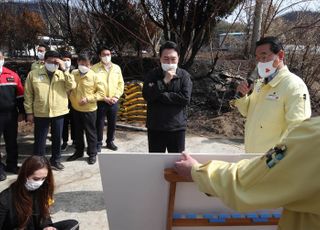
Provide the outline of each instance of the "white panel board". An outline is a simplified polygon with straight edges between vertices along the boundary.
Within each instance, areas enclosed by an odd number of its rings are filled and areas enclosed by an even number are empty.
[[[169,185],[164,179],[163,172],[165,168],[172,167],[175,161],[179,159],[180,154],[163,154],[117,153],[115,154],[99,154],[99,160],[100,168],[110,230],[165,230],[166,226],[166,219]],[[176,197],[175,211],[180,212],[206,213],[214,211],[225,212],[233,212],[217,198],[211,198],[199,192],[194,183],[178,183]],[[235,162],[241,159],[253,157],[250,155],[232,155],[192,154],[199,162],[205,162],[209,160],[223,160],[231,162]],[[249,230],[253,229],[266,230],[275,230],[275,226],[248,226],[244,227],[174,227],[174,229],[181,230],[204,230],[208,229],[223,230]]]

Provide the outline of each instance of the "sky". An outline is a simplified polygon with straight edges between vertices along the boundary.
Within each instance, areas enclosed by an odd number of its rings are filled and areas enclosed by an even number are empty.
[[[291,7],[281,13],[284,14],[293,11],[303,10],[320,11],[320,0],[273,0],[273,2],[277,4],[277,5],[282,1],[283,1],[283,3],[280,8],[283,9],[288,7],[289,6],[293,6]],[[239,12],[240,8],[240,5],[226,20],[231,23],[235,20],[236,17]],[[244,17],[244,13],[241,13],[239,17],[239,18],[243,18]],[[291,5],[294,4],[294,6]],[[239,21],[239,20],[240,19],[236,20]]]

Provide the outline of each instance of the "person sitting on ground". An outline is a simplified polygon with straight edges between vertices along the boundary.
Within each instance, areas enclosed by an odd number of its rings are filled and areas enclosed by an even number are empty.
[[[33,155],[27,158],[24,162],[19,172],[17,180],[14,182],[6,189],[0,193],[0,229],[11,230],[17,229],[32,230],[79,230],[79,223],[75,220],[66,220],[54,223],[52,223],[49,211],[50,207],[53,202],[54,180],[50,163],[45,157]]]

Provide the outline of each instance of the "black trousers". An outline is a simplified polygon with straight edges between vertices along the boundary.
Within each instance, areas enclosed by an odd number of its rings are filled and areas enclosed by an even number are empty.
[[[75,127],[75,131],[76,153],[79,154],[83,154],[85,146],[84,141],[84,131],[85,133],[88,147],[87,148],[87,154],[90,156],[96,156],[97,154],[97,144],[96,123],[96,111],[90,112],[82,112],[74,110],[73,111]]]
[[[59,230],[79,230],[79,225],[78,221],[70,219],[71,220],[66,220],[58,222],[52,224],[52,227],[54,227]]]
[[[17,111],[12,111],[10,112],[0,112],[0,138],[2,134],[3,134],[5,145],[6,152],[7,154],[6,163],[7,167],[12,168],[16,167],[17,165],[18,156],[17,135],[18,122],[17,119],[18,116]]]
[[[34,154],[37,155],[44,156],[45,154],[45,150],[47,135],[48,135],[49,125],[51,125],[52,145],[52,155],[50,161],[54,163],[56,162],[60,162],[61,158],[61,142],[62,132],[63,128],[64,116],[60,116],[51,118],[43,117],[34,117]]]
[[[75,139],[74,122],[72,109],[70,109],[70,112],[64,116],[64,121],[63,128],[62,139],[64,143],[68,142],[69,138],[69,127],[70,125],[71,137],[71,141],[72,139],[74,141]]]
[[[102,146],[103,135],[103,131],[105,122],[105,117],[107,117],[107,136],[106,143],[108,143],[114,141],[115,132],[118,108],[118,103],[111,105],[108,104],[102,101],[98,101],[97,119],[96,123],[97,131],[97,137],[98,145]]]
[[[185,150],[185,130],[177,131],[162,131],[152,130],[148,129],[148,138],[149,152],[157,152],[162,153],[166,152],[166,150],[170,153],[180,153]]]

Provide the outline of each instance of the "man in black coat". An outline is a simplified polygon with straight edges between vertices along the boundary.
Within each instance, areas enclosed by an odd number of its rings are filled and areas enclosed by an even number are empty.
[[[174,42],[168,41],[160,47],[160,56],[161,68],[157,68],[152,70],[146,75],[143,88],[143,96],[147,103],[147,120],[148,136],[149,152],[167,152],[179,153],[185,150],[185,132],[187,124],[187,107],[190,102],[192,89],[192,83],[190,74],[185,70],[178,67],[179,57],[179,50],[177,46]]]

